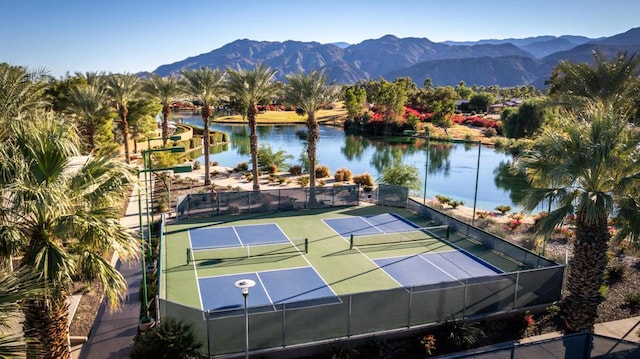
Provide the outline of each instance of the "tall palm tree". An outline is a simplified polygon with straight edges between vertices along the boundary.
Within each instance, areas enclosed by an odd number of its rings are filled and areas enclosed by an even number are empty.
[[[257,125],[256,119],[257,115],[257,107],[258,103],[267,99],[277,91],[277,84],[272,80],[276,72],[260,63],[254,70],[247,70],[241,69],[237,70],[229,69],[227,71],[229,77],[226,86],[230,96],[233,97],[243,105],[247,112],[247,117],[250,129],[250,141],[252,164],[253,186],[253,190],[259,190],[258,173],[258,148]]]
[[[618,239],[637,241],[640,230],[640,202],[637,195],[640,190],[640,133],[627,123],[625,114],[620,114],[609,106],[594,106],[581,115],[563,117],[557,127],[545,129],[531,152],[521,157],[519,164],[525,169],[532,188],[525,198],[525,210],[532,211],[538,205],[552,200],[557,206],[539,224],[540,233],[549,233],[570,214],[576,214],[576,227],[573,256],[568,265],[567,289],[569,293],[564,302],[562,316],[568,333],[592,329],[597,315],[597,308],[602,299],[599,289],[603,284],[603,277],[608,260],[606,254],[611,237],[607,223],[611,219],[622,227]]]
[[[107,84],[108,92],[117,110],[120,121],[120,127],[123,137],[126,163],[130,164],[129,135],[129,126],[127,118],[128,112],[128,106],[131,101],[137,98],[140,84],[137,75],[124,73],[126,74],[109,74],[107,78]]]
[[[317,153],[317,142],[320,136],[319,125],[315,116],[318,111],[335,100],[337,96],[336,88],[332,86],[327,86],[327,81],[328,77],[324,72],[312,71],[310,74],[300,73],[286,77],[288,84],[285,91],[287,100],[302,109],[307,115],[306,125],[307,127],[307,152],[309,163],[310,191],[310,203],[315,204],[315,173]]]
[[[183,70],[182,74],[184,78],[183,85],[183,91],[188,94],[199,100],[203,103],[201,114],[203,120],[204,134],[204,156],[205,178],[205,185],[210,185],[211,181],[210,176],[210,161],[209,157],[210,151],[210,143],[209,120],[212,114],[212,105],[216,103],[223,89],[224,74],[221,70],[208,68],[204,66],[196,70]]]
[[[90,84],[87,86],[77,86],[71,89],[69,96],[69,106],[66,110],[76,117],[78,127],[86,144],[86,150],[91,153],[96,147],[95,139],[96,131],[108,118],[111,110],[108,104],[108,98],[104,90],[100,86]]]
[[[170,112],[170,107],[173,102],[179,99],[182,94],[182,88],[178,79],[174,76],[162,77],[152,73],[151,77],[143,81],[143,90],[153,98],[162,104],[162,113],[163,117],[162,128],[162,136],[163,146],[166,145],[169,135],[169,131],[168,127]]]
[[[0,63],[0,139],[5,137],[9,128],[8,123],[14,119],[19,115],[39,108],[43,108],[47,103],[44,96],[46,88],[46,83],[43,78],[44,71],[40,70],[35,71],[31,71],[19,66],[12,66],[6,63]]]
[[[636,54],[618,53],[609,61],[602,52],[596,51],[593,54],[594,65],[562,61],[553,69],[551,79],[547,81],[552,101],[566,107],[579,110],[584,107],[588,107],[590,103],[596,101],[629,113],[637,106],[637,98],[640,93],[640,57]]]
[[[135,179],[125,164],[104,157],[90,158],[79,167],[71,167],[71,158],[79,154],[78,140],[75,128],[50,115],[34,119],[33,122],[17,121],[13,122],[12,137],[0,144],[0,175],[3,179],[1,191],[7,207],[3,213],[0,241],[11,241],[18,249],[23,255],[20,267],[37,274],[38,282],[44,289],[43,295],[23,302],[24,324],[28,358],[70,358],[67,339],[69,306],[66,301],[74,281],[100,282],[109,305],[116,307],[123,298],[127,282],[104,256],[111,250],[124,259],[138,254],[139,242],[119,223],[121,199]],[[3,242],[0,248],[6,248]]]

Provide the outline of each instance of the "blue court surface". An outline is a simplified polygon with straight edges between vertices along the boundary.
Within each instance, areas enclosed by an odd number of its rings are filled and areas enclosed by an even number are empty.
[[[237,315],[244,307],[244,299],[239,289],[234,286],[235,282],[242,279],[250,279],[256,282],[255,286],[249,289],[249,294],[247,298],[247,305],[250,312],[274,311],[284,304],[287,308],[338,303],[339,299],[331,289],[312,267],[303,267],[290,269],[248,273],[201,278],[198,279],[203,310],[213,312],[221,312],[213,315]]]
[[[260,224],[258,225],[230,226],[224,227],[214,227],[193,229],[189,230],[189,236],[191,241],[191,245],[194,250],[219,248],[238,247],[252,245],[289,242],[288,238],[276,224]]]
[[[323,221],[342,237],[348,237],[352,234],[357,235],[369,235],[407,231],[418,227],[400,216],[393,214],[380,214],[378,215],[363,217],[350,217],[342,218],[324,219]]]
[[[409,287],[420,286],[478,277],[494,275],[503,272],[494,267],[460,251],[445,251],[443,252],[434,252],[411,256],[395,257],[391,258],[375,259],[374,262],[399,283],[402,287]]]

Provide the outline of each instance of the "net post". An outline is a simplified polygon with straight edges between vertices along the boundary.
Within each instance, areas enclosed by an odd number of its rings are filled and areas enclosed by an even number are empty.
[[[187,248],[186,251],[186,260],[187,264],[190,264],[191,253],[189,252],[191,252],[190,248]]]
[[[350,245],[349,249],[353,249],[354,243],[354,235],[352,234],[350,234]]]
[[[446,227],[446,239],[449,240],[450,238],[450,227],[448,224]]]
[[[304,251],[306,255],[308,252],[308,238],[305,238],[304,243]]]

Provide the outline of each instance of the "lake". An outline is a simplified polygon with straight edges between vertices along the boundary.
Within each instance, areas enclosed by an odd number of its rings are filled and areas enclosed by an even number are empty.
[[[527,185],[523,178],[511,175],[508,170],[508,166],[513,160],[512,156],[496,151],[491,147],[473,145],[460,143],[430,142],[428,152],[426,139],[398,137],[372,140],[361,136],[346,135],[341,128],[321,125],[317,151],[317,163],[328,166],[332,174],[338,169],[346,167],[354,174],[370,173],[375,180],[396,158],[419,169],[423,189],[413,195],[429,199],[439,194],[464,202],[464,206],[473,207],[477,174],[478,178],[477,202],[476,206],[478,210],[492,210],[499,205],[510,205],[514,211],[519,211],[521,206],[517,203]],[[273,151],[283,150],[295,157],[287,162],[291,165],[300,164],[300,156],[306,147],[306,125],[258,125],[258,144],[271,146]],[[212,123],[209,130],[229,133],[230,144],[212,146],[210,160],[216,161],[223,166],[235,167],[240,162],[250,163],[249,129],[248,125]],[[198,117],[182,117],[182,123],[202,127],[202,119]],[[204,164],[204,155],[196,159]],[[427,167],[427,156],[430,162]]]

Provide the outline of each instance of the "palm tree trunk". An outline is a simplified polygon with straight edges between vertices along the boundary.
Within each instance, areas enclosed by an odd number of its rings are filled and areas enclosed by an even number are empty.
[[[68,325],[69,305],[65,300],[55,300],[51,301],[49,307],[43,300],[30,300],[25,303],[23,311],[25,316],[24,327],[28,359],[66,359],[70,358],[70,349],[68,341],[69,329]]]
[[[129,141],[128,143],[129,137],[129,131],[127,117],[128,112],[127,108],[123,106],[121,109],[121,129],[123,136],[125,155],[125,160],[128,165],[130,162],[130,156]]]
[[[253,190],[256,191],[260,189],[258,178],[258,148],[257,127],[257,123],[256,119],[257,113],[257,109],[255,104],[250,104],[247,110],[247,114],[250,130],[250,149],[252,161]]]
[[[210,173],[210,161],[209,157],[210,151],[210,142],[209,144],[210,138],[209,125],[210,109],[209,104],[204,104],[202,110],[202,114],[204,130],[204,134],[203,138],[204,144],[204,162],[205,178],[204,182],[205,186],[209,186],[211,184]]]
[[[170,109],[168,104],[164,104],[163,107],[162,112],[163,116],[162,129],[162,135],[163,147],[166,146],[169,135],[168,122],[170,113]]]
[[[568,333],[587,331],[593,332],[594,323],[597,316],[597,307],[604,299],[599,291],[604,282],[603,278],[608,260],[606,254],[610,237],[606,214],[600,214],[593,222],[586,222],[584,214],[578,213],[576,223],[576,238],[574,242],[574,254],[568,265],[567,289],[569,293],[565,300],[563,314],[563,318]]]
[[[307,133],[307,153],[309,161],[309,176],[310,180],[309,184],[310,188],[309,195],[309,206],[315,206],[317,202],[316,200],[315,191],[316,173],[315,175],[316,163],[317,142],[320,135],[319,126],[317,122],[313,113],[309,112],[308,114],[307,123],[308,132]]]

